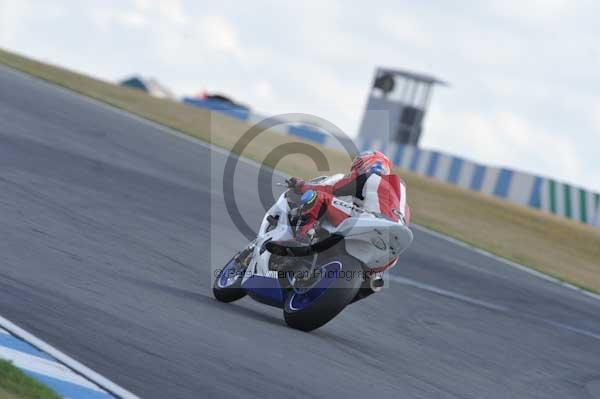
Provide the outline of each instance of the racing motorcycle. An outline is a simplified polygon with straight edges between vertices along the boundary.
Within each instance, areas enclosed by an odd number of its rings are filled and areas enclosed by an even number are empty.
[[[264,216],[257,237],[245,248],[236,254],[217,273],[213,286],[213,293],[216,299],[222,302],[232,302],[247,295],[260,303],[282,308],[285,321],[292,328],[308,331],[321,327],[332,319],[348,305],[381,290],[384,284],[382,271],[394,264],[398,257],[412,242],[413,234],[402,218],[398,222],[360,208],[350,202],[335,198],[334,205],[350,208],[352,216],[335,227],[326,220],[319,221],[310,232],[308,240],[297,240],[296,235],[303,223],[302,210],[303,200],[301,195],[288,188]],[[311,179],[310,184],[326,184],[338,176],[326,177]]]

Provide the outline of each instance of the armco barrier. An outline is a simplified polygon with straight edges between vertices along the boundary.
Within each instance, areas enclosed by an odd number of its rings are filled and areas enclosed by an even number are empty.
[[[549,178],[509,169],[488,166],[476,163],[466,159],[435,151],[426,150],[413,146],[397,144],[392,145],[379,142],[363,142],[357,144],[360,150],[376,149],[385,152],[398,167],[448,183],[503,199],[512,203],[537,209],[580,222],[600,227],[600,194]],[[293,124],[275,129],[283,134],[289,134],[327,146],[341,148],[340,142],[335,138],[307,125]],[[245,120],[251,123],[260,121],[265,117],[234,107],[226,107],[222,102],[185,98],[185,103],[223,113],[235,118]]]
[[[435,151],[426,150],[412,146],[398,144],[385,146],[380,143],[365,143],[358,143],[361,150],[375,149],[383,151],[390,156],[394,164],[401,168],[451,184],[497,197],[519,205],[530,207],[580,222],[600,227],[600,194],[549,178],[504,168],[500,168],[483,165],[458,157]]]

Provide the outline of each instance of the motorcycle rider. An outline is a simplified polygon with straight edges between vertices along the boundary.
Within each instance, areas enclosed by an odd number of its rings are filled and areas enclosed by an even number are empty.
[[[357,212],[365,211],[372,216],[383,217],[406,224],[410,224],[410,210],[406,201],[406,188],[404,182],[396,175],[391,172],[391,162],[381,151],[367,151],[360,154],[353,160],[349,173],[328,184],[309,184],[299,178],[293,177],[287,182],[290,188],[301,194],[302,214],[303,223],[297,233],[298,239],[305,239],[314,232],[315,225],[324,215],[335,227]],[[350,207],[342,201],[336,201],[336,197],[351,196],[355,208]]]

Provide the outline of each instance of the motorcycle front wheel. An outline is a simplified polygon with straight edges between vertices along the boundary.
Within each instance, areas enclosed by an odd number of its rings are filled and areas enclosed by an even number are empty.
[[[218,273],[213,284],[213,294],[216,299],[222,302],[231,302],[240,299],[246,295],[246,293],[241,287],[242,278],[244,274],[243,270],[238,267],[235,255]]]
[[[293,285],[292,291],[288,294],[284,307],[284,316],[286,324],[293,328],[307,332],[323,326],[341,312],[352,300],[356,295],[364,278],[360,262],[354,258],[344,254],[330,256],[326,258],[317,260],[318,266],[314,268],[311,285],[309,289],[298,289]]]

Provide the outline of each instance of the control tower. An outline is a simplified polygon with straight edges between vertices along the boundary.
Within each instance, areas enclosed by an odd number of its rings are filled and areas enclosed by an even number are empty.
[[[446,83],[433,77],[404,70],[381,68],[377,68],[360,128],[358,140],[368,147],[379,143],[385,145],[395,143],[417,145],[422,134],[422,127],[428,104],[430,100],[434,84],[448,85]]]

